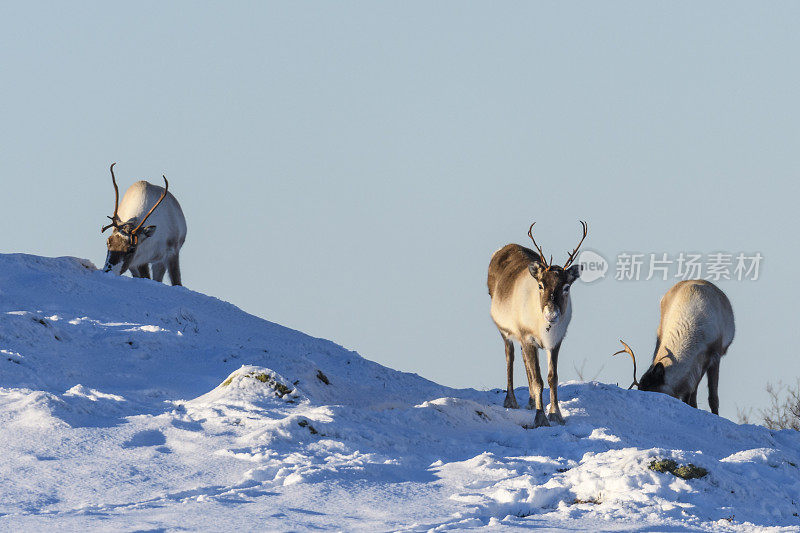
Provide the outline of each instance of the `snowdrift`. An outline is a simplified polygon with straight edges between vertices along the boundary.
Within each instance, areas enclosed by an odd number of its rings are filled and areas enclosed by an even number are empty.
[[[532,429],[531,411],[503,409],[501,391],[456,390],[379,365],[337,345],[248,315],[228,303],[182,288],[101,273],[87,260],[45,257],[0,254],[0,476],[0,528],[9,530],[82,529],[294,530],[319,529],[423,531],[487,527],[651,531],[678,530],[717,531],[798,530],[800,523],[800,434],[733,423],[659,394],[630,391],[599,383],[566,383],[560,392],[566,426]],[[688,479],[649,468],[653,460],[695,465],[703,477]],[[503,368],[501,360],[486,360],[487,370]],[[517,391],[521,405],[528,392]]]

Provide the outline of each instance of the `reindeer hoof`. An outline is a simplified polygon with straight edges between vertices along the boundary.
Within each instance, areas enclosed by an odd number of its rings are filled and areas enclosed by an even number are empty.
[[[536,410],[534,423],[534,427],[549,426],[551,425],[545,415],[543,410]]]
[[[510,395],[507,395],[504,401],[503,407],[504,406],[505,408],[518,409],[519,407],[517,401],[515,397]]]
[[[560,425],[564,425],[565,423],[564,419],[561,414],[560,412],[550,412],[547,417],[550,423],[551,422]]]

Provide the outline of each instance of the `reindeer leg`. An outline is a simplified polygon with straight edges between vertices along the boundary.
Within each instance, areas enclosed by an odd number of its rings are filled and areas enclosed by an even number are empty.
[[[521,344],[521,349],[523,349],[523,359],[524,367],[526,374],[526,378],[530,388],[530,384],[534,382],[534,377],[530,365],[530,361],[524,355],[524,348]],[[533,409],[534,403],[533,395],[529,393],[529,399],[527,409]]]
[[[531,409],[531,410],[535,408],[535,402],[534,398],[535,396],[531,388],[535,382],[535,378],[531,368],[532,364],[530,357],[526,355],[526,346],[523,344],[521,344],[521,348],[523,353],[523,361],[527,379],[529,386],[529,401],[528,399],[527,409]],[[532,348],[535,350],[536,348]]]
[[[177,253],[169,257],[167,265],[172,286],[181,286],[181,275],[179,263],[179,257]]]
[[[528,372],[530,397],[528,406],[529,410],[535,407],[535,414],[534,427],[546,426],[550,425],[544,413],[542,393],[543,393],[543,383],[538,358],[538,350],[535,345],[529,342],[522,342],[522,348],[523,356],[527,364]]]
[[[145,263],[145,264],[138,267],[138,271],[139,275],[138,277],[142,278],[146,278],[149,279],[150,277],[150,269],[149,264]]]
[[[557,393],[558,379],[557,367],[558,363],[558,357],[560,349],[560,343],[556,347],[548,351],[548,383],[550,391],[550,406],[548,414],[548,421],[562,425],[565,423],[560,410]]]
[[[687,403],[692,407],[697,408],[697,388],[696,386],[694,390],[689,396],[688,401]]]
[[[153,263],[153,280],[159,282],[163,282],[163,279],[166,272],[166,267],[163,262]]]
[[[712,413],[718,415],[719,402],[718,393],[719,367],[720,361],[720,357],[716,354],[712,357],[712,361],[707,370],[707,375],[709,394],[708,401]]]
[[[504,402],[504,407],[516,409],[519,407],[514,393],[513,380],[514,347],[513,342],[509,337],[501,332],[505,347],[507,378],[507,393]]]

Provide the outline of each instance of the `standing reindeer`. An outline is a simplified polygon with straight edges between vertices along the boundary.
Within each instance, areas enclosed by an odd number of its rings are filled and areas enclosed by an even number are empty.
[[[733,339],[735,331],[732,307],[724,292],[707,280],[686,280],[677,283],[662,297],[660,306],[661,314],[652,364],[639,381],[636,380],[636,363],[633,351],[623,342],[624,349],[616,353],[628,353],[634,361],[634,381],[631,387],[637,384],[639,390],[663,392],[683,401],[693,407],[697,407],[696,399],[698,386],[704,374],[708,374],[709,404],[712,413],[718,414],[719,401],[718,394],[719,366],[722,357],[727,351]]]
[[[110,223],[102,228],[101,233],[113,227],[112,233],[107,240],[108,253],[104,268],[105,272],[112,271],[121,276],[128,269],[134,277],[150,278],[150,264],[153,264],[153,279],[161,282],[168,269],[172,285],[181,285],[181,276],[179,262],[179,252],[185,240],[187,231],[185,219],[181,207],[173,195],[168,192],[168,181],[164,175],[165,188],[142,181],[135,182],[126,192],[120,204],[119,191],[113,171],[114,163],[110,167],[115,194],[115,210]],[[144,226],[148,219],[153,225]]]
[[[536,410],[534,426],[549,426],[551,422],[564,424],[557,398],[558,377],[557,373],[558,355],[571,318],[572,310],[569,291],[572,284],[581,274],[581,264],[572,265],[579,249],[588,232],[587,223],[581,222],[583,234],[577,247],[570,253],[563,267],[552,264],[552,255],[548,264],[544,254],[531,233],[535,222],[529,228],[528,234],[539,253],[516,244],[508,244],[493,254],[490,262],[488,276],[488,288],[491,299],[491,316],[500,333],[505,345],[507,380],[507,391],[504,406],[508,408],[518,408],[513,385],[514,339],[521,345],[528,380],[530,396],[528,408]],[[548,351],[548,382],[550,390],[550,406],[548,416],[544,414],[542,394],[543,386],[538,357],[539,348]]]

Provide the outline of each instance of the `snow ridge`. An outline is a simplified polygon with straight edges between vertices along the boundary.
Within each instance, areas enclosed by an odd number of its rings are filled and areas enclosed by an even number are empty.
[[[0,254],[0,475],[0,528],[12,530],[133,530],[150,529],[227,530],[394,530],[405,531],[532,528],[605,530],[796,531],[800,528],[800,437],[798,433],[737,424],[659,394],[625,390],[601,383],[565,383],[560,391],[566,426],[532,429],[531,411],[503,409],[503,391],[457,390],[383,367],[335,344],[250,316],[229,304],[182,288],[103,274],[86,260]],[[665,458],[706,468],[707,476],[686,480],[647,468],[652,460]]]

